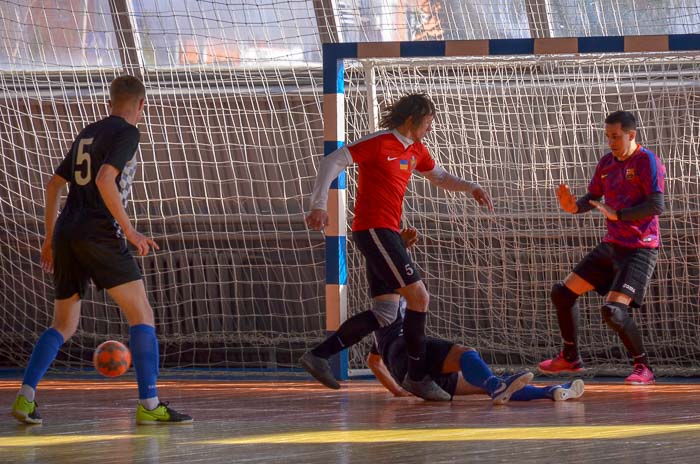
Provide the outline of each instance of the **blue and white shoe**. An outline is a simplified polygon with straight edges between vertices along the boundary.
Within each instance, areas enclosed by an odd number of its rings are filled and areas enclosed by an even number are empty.
[[[552,399],[555,401],[565,401],[570,399],[574,399],[578,398],[582,396],[584,392],[584,381],[580,379],[576,379],[571,382],[566,383],[559,386],[554,390]]]
[[[495,405],[501,405],[507,403],[513,393],[518,391],[527,385],[533,378],[535,375],[528,371],[523,371],[503,379],[500,386],[490,395]]]

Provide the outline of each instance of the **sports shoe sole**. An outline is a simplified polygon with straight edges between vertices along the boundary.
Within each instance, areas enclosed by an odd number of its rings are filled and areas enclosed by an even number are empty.
[[[527,372],[515,380],[508,386],[504,392],[500,393],[497,397],[493,399],[493,405],[502,405],[508,402],[512,394],[520,390],[532,381],[534,374],[530,372]]]
[[[37,425],[42,424],[43,420],[41,419],[34,419],[30,418],[27,414],[24,414],[18,411],[13,410],[11,413],[13,417],[14,417],[19,421],[26,424],[33,425]]]
[[[402,388],[416,396],[421,398],[426,401],[433,401],[440,402],[451,401],[451,395],[438,386],[434,381],[427,376],[423,381],[415,381],[408,378],[407,374],[401,385]]]
[[[653,380],[641,382],[629,381],[625,380],[625,384],[628,385],[633,385],[642,386],[651,385],[655,384],[655,379],[651,379]]]
[[[544,375],[548,375],[569,374],[579,374],[585,372],[586,369],[582,367],[583,368],[571,369],[565,369],[553,371],[545,370],[540,367],[538,367],[538,372],[539,372]]]
[[[316,368],[307,358],[309,353],[306,353],[300,358],[299,362],[306,372],[308,373],[318,381],[328,388],[336,390],[340,389],[340,384],[332,377],[332,373],[324,370],[322,371]]]
[[[554,401],[565,401],[570,399],[574,399],[578,398],[582,396],[585,388],[584,383],[581,379],[575,379],[571,384],[570,388],[560,388],[555,391],[553,397]]]
[[[142,420],[137,420],[136,423],[138,425],[185,425],[193,423],[193,418],[188,420],[180,421],[174,421]]]

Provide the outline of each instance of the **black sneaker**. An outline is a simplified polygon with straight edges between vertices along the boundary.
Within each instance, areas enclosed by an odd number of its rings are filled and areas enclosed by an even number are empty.
[[[340,385],[334,377],[328,360],[315,355],[311,351],[308,351],[300,358],[299,362],[304,369],[317,380],[327,387],[333,389],[340,389]]]
[[[421,380],[417,381],[410,379],[407,374],[401,386],[406,390],[414,395],[419,397],[427,401],[450,401],[452,396],[441,388],[427,375]]]

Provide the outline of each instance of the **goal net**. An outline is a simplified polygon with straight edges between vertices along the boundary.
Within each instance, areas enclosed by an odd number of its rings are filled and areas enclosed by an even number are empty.
[[[46,2],[0,2],[0,158],[0,344],[0,366],[25,366],[37,337],[51,324],[54,297],[51,276],[40,271],[39,254],[44,232],[44,186],[83,126],[108,115],[108,83],[128,69],[141,74],[147,90],[137,170],[127,210],[137,230],[154,238],[162,250],[138,260],[155,315],[163,367],[274,369],[294,367],[300,354],[324,335],[323,241],[321,234],[309,232],[304,223],[304,205],[313,181],[323,128],[316,88],[320,71],[320,44],[313,11],[303,2],[285,2],[281,7],[256,9],[219,2],[168,2],[104,0]],[[91,287],[84,300],[79,330],[61,350],[54,367],[89,368],[94,348],[106,339],[129,340],[127,323],[109,297]]]
[[[80,129],[108,113],[106,88],[113,78],[128,71],[142,76],[148,95],[138,156],[139,166],[127,210],[138,230],[155,238],[162,250],[139,260],[155,315],[163,367],[274,369],[295,367],[299,355],[326,335],[324,236],[305,227],[304,214],[324,142],[321,42],[453,40],[694,33],[700,20],[696,0],[669,0],[663,8],[637,0],[477,0],[466,2],[440,0],[0,0],[0,366],[25,366],[35,340],[51,322],[53,297],[51,277],[41,271],[38,260],[44,231],[44,186]],[[432,293],[430,333],[474,345],[500,365],[513,366],[535,362],[557,350],[557,328],[546,293],[599,238],[604,223],[594,214],[573,218],[559,213],[551,189],[564,179],[580,194],[603,148],[601,122],[605,112],[622,107],[640,113],[642,142],[659,153],[669,169],[667,211],[663,216],[664,247],[646,307],[638,315],[654,361],[666,367],[685,368],[697,361],[693,335],[698,325],[692,315],[698,290],[697,227],[698,65],[695,56],[658,55],[577,60],[561,58],[372,63],[374,77],[365,74],[365,63],[347,67],[347,140],[354,140],[371,129],[366,81],[381,105],[407,91],[427,91],[441,108],[429,143],[439,162],[455,173],[480,181],[492,194],[498,212],[492,215],[478,211],[469,199],[435,190],[416,179],[410,184],[404,221],[419,228],[423,240],[415,255]],[[94,348],[106,339],[128,340],[127,324],[109,298],[91,288],[84,301],[79,331],[60,351],[55,367],[88,368]],[[584,300],[582,345],[597,363],[618,366],[623,362],[616,338],[599,323],[597,299]],[[350,244],[350,314],[368,305],[359,255]],[[352,352],[352,367],[363,367],[365,344]],[[354,195],[354,173],[349,173],[349,194]]]
[[[652,362],[660,373],[698,373],[700,354],[698,307],[699,300],[700,206],[699,196],[700,140],[700,54],[655,54],[627,56],[560,56],[462,59],[368,60],[346,64],[345,87],[347,140],[351,141],[376,128],[373,118],[383,106],[409,92],[426,92],[438,107],[433,129],[425,141],[438,163],[456,175],[479,182],[492,195],[495,213],[480,210],[468,195],[445,192],[414,175],[404,206],[404,225],[417,227],[422,239],[412,253],[431,295],[427,333],[478,348],[488,362],[507,367],[531,366],[558,353],[561,344],[555,310],[548,296],[553,284],[563,279],[584,255],[601,241],[605,230],[604,218],[595,211],[575,216],[560,211],[554,190],[559,183],[567,183],[577,197],[584,194],[599,158],[607,152],[603,120],[608,113],[622,108],[638,115],[638,141],[659,155],[666,167],[666,210],[661,217],[662,246],[657,267],[642,309],[632,311],[640,327]],[[617,336],[602,321],[599,310],[603,300],[593,292],[581,299],[580,345],[584,359],[595,373],[619,373],[629,370],[627,355]],[[362,255],[349,244],[349,313],[366,308],[368,300]],[[362,368],[367,346],[351,350],[350,368]],[[354,202],[356,174],[348,174],[348,206]]]

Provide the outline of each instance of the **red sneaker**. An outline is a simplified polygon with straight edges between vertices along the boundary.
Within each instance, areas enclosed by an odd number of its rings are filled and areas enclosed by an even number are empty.
[[[625,379],[625,383],[633,385],[650,385],[655,384],[655,377],[652,371],[646,365],[642,364],[635,364],[633,373]]]
[[[541,362],[538,367],[539,371],[544,374],[571,373],[579,373],[585,370],[583,363],[579,357],[574,362],[570,362],[565,359],[561,351],[558,356],[552,359],[549,359]]]

